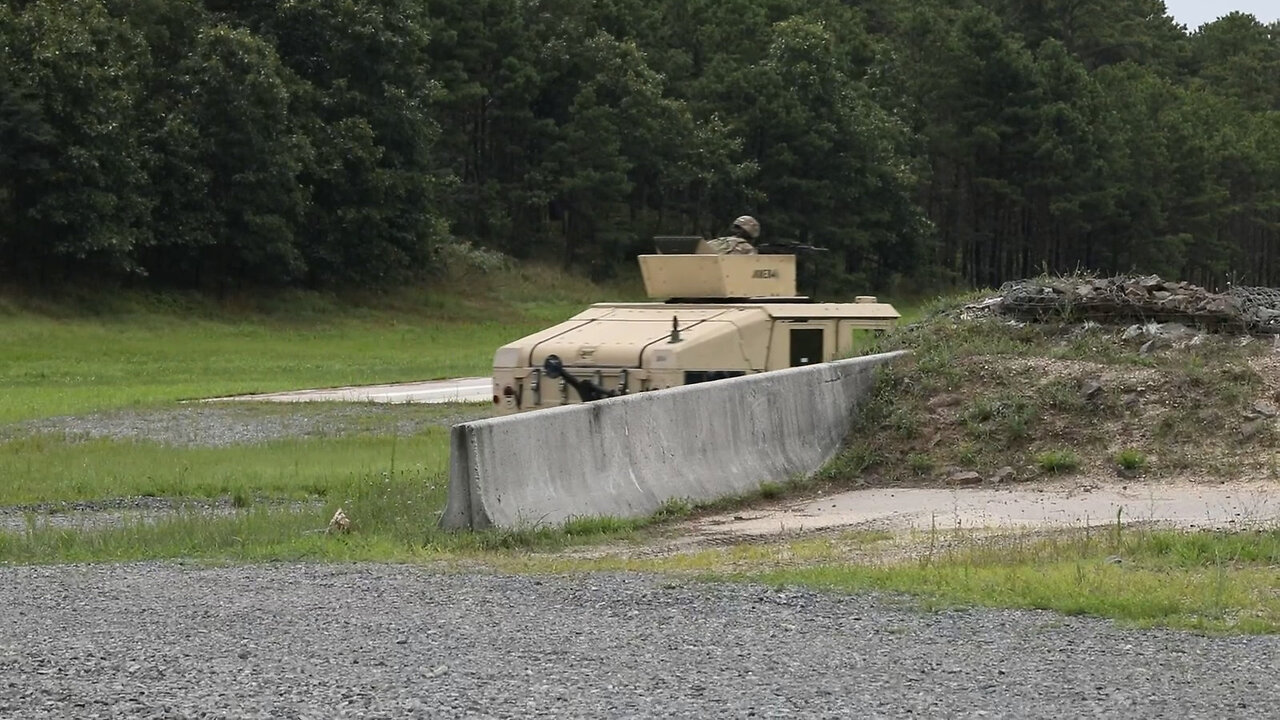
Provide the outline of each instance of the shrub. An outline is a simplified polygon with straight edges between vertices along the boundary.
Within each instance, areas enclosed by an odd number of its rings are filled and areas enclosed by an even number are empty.
[[[1125,449],[1116,453],[1114,457],[1114,461],[1119,468],[1128,471],[1136,471],[1144,468],[1147,464],[1147,458],[1143,453],[1135,449]]]
[[[1043,471],[1052,473],[1067,472],[1077,469],[1080,464],[1080,458],[1070,450],[1051,450],[1040,453],[1035,456],[1036,465]]]

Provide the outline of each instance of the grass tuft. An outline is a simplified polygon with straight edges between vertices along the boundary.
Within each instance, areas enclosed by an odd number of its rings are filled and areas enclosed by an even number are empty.
[[[664,502],[660,507],[651,517],[653,522],[664,522],[681,519],[688,517],[694,512],[694,505],[690,500],[683,498],[671,498]]]
[[[781,483],[769,482],[764,482],[760,484],[759,493],[759,497],[766,499],[775,499],[781,497],[786,493],[786,489]]]
[[[1148,460],[1145,454],[1138,450],[1130,448],[1126,448],[1117,452],[1114,457],[1114,461],[1118,468],[1127,471],[1139,471],[1145,468],[1148,464]]]
[[[612,516],[596,516],[594,517],[575,517],[564,523],[560,530],[566,535],[572,537],[595,537],[626,534],[635,530],[641,524],[638,520],[620,518]]]
[[[1057,473],[1074,471],[1080,467],[1080,458],[1073,452],[1069,450],[1048,450],[1035,455],[1035,464],[1043,471],[1050,473]]]

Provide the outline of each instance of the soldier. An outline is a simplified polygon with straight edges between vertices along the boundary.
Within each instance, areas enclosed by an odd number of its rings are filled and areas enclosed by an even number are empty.
[[[743,215],[739,217],[734,221],[730,235],[707,241],[709,246],[718,254],[756,254],[756,250],[750,241],[758,238],[760,231],[760,225],[753,217]]]

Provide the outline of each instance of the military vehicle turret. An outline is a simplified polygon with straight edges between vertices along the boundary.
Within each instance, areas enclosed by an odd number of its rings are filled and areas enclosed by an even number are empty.
[[[632,303],[614,302],[597,303],[562,323],[503,346],[495,352],[493,368],[494,404],[501,415],[831,361],[853,354],[855,333],[892,329],[901,315],[891,306],[872,296],[858,296],[853,303],[818,303],[796,293],[797,250],[784,247],[761,247],[759,254],[718,254],[699,237],[655,237],[657,253],[638,257],[649,302]]]

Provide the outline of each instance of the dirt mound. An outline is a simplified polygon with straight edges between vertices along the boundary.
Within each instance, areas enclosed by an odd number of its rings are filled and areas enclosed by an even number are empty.
[[[1094,321],[1064,322],[1047,316],[1033,323],[989,311],[993,304],[980,302],[943,308],[922,322],[887,337],[878,350],[909,349],[913,354],[885,369],[875,394],[862,409],[845,451],[820,475],[821,482],[837,486],[994,486],[1040,479],[1081,476],[1104,480],[1143,478],[1264,479],[1280,477],[1276,451],[1280,446],[1280,358],[1271,339],[1176,323],[1106,324]]]

